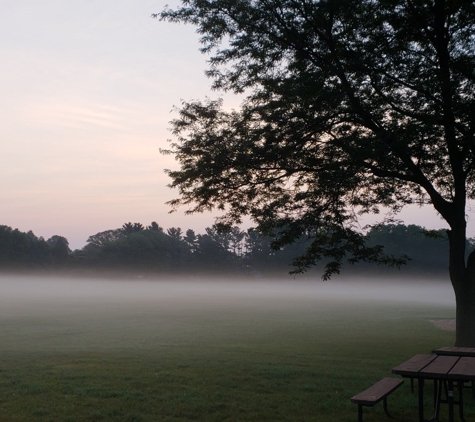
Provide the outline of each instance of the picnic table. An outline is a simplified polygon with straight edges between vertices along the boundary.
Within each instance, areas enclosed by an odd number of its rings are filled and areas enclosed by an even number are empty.
[[[463,383],[469,381],[475,381],[475,357],[471,356],[467,356],[435,354],[417,354],[407,361],[393,368],[392,372],[406,378],[416,379],[418,383],[418,395],[419,421],[424,422],[424,384],[426,380],[432,380],[434,383],[434,413],[431,421],[438,421],[439,417],[440,403],[447,403],[449,412],[449,421],[454,422],[454,405],[459,405],[459,414],[462,421],[465,421],[463,410]],[[458,394],[458,400],[454,400],[454,384]],[[444,389],[445,394],[445,398],[441,397]]]

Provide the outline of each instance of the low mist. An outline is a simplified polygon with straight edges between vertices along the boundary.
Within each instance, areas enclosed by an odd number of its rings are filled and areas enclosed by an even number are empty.
[[[144,281],[139,278],[127,281],[121,280],[102,280],[59,278],[0,276],[0,314],[7,307],[41,303],[53,305],[70,304],[84,305],[97,303],[110,304],[141,304],[162,303],[182,305],[194,302],[208,306],[230,301],[286,300],[324,301],[341,300],[369,300],[374,301],[431,303],[443,306],[455,305],[453,289],[449,281],[437,280],[403,280],[383,278],[366,280],[362,279],[351,279],[323,281],[319,280],[298,280],[292,279],[275,281],[235,280],[229,279],[206,281],[172,280],[174,281]]]
[[[439,311],[452,317],[455,307],[453,291],[449,282],[421,280],[417,281],[380,279],[368,280],[356,279],[323,281],[319,280],[256,281],[223,280],[201,281],[178,280],[170,281],[151,281],[138,278],[131,281],[1,276],[0,283],[0,351],[13,353],[26,350],[51,351],[145,349],[218,343],[224,338],[237,340],[246,333],[259,342],[270,330],[278,334],[284,325],[291,330],[295,327],[305,327],[311,331],[311,321],[336,320],[349,312],[359,316],[364,324],[364,312],[370,307],[378,307],[380,313],[394,320],[405,317],[404,307],[422,308],[421,319],[439,318]]]

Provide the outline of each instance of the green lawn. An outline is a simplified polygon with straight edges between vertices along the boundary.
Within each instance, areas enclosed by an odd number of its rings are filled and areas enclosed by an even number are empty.
[[[453,344],[455,334],[434,328],[428,319],[453,318],[453,307],[439,304],[404,303],[400,301],[320,297],[316,295],[253,294],[240,295],[233,290],[209,295],[196,289],[185,297],[165,295],[158,297],[146,294],[142,297],[110,296],[102,289],[96,297],[93,284],[88,284],[91,292],[77,299],[73,291],[66,297],[45,294],[36,299],[33,294],[23,301],[4,295],[0,302],[0,421],[350,421],[356,421],[356,405],[350,404],[350,397],[391,372],[391,368],[417,353],[428,353],[434,348]],[[406,383],[389,398],[389,407],[399,421],[417,421],[417,400]],[[365,409],[365,422],[385,420],[381,404],[372,409]],[[467,420],[475,420],[475,405],[469,398],[466,412]]]

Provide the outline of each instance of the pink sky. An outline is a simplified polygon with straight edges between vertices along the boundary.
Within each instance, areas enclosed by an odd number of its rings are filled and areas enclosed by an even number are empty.
[[[173,226],[200,231],[214,222],[211,215],[184,216],[183,210],[172,214],[164,203],[176,195],[166,186],[169,181],[162,170],[175,166],[172,157],[161,156],[158,149],[167,147],[168,122],[173,116],[169,111],[183,99],[187,100],[219,95],[210,91],[210,82],[204,75],[206,57],[199,54],[197,37],[192,27],[161,22],[150,18],[150,14],[161,10],[167,2],[139,0],[99,0],[94,2],[49,0],[5,0],[0,17],[0,50],[2,61],[0,72],[0,190],[1,196],[0,223],[47,238],[56,234],[67,237],[72,248],[83,247],[88,236],[104,230],[116,228],[129,221],[147,224],[154,221],[166,229]],[[415,208],[401,214],[406,222],[437,229],[445,226],[432,210]],[[237,106],[239,100],[228,95],[226,105]]]

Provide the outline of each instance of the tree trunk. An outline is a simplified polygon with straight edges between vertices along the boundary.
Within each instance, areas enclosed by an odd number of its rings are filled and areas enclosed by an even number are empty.
[[[455,346],[460,347],[475,347],[475,291],[473,278],[467,274],[464,281],[459,280],[459,287],[455,289],[456,303],[456,337]]]
[[[465,263],[466,227],[465,219],[461,214],[463,213],[458,213],[460,218],[452,220],[451,230],[447,231],[449,239],[450,249],[449,266],[450,278],[454,289],[456,302],[456,337],[455,346],[460,347],[475,347],[475,251],[470,254]]]
[[[466,266],[455,271],[455,269],[451,267],[451,280],[454,288],[456,301],[456,339],[455,346],[460,347],[475,347],[475,251],[469,255]]]

